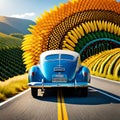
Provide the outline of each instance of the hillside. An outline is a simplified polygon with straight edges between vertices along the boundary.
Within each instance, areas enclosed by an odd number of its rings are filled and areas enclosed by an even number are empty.
[[[14,33],[20,33],[20,31],[19,31],[15,28],[5,23],[0,22],[0,31],[7,34]]]
[[[14,37],[10,35],[5,35],[7,34],[0,33],[0,51],[2,49],[6,49],[20,47],[21,45],[22,39]]]
[[[30,32],[26,29],[30,26],[28,25],[34,25],[35,23],[33,21],[29,20],[16,18],[8,17],[0,16],[0,32],[2,32],[6,34],[14,33],[18,33],[27,34]]]
[[[25,73],[25,66],[23,64],[22,56],[23,50],[22,52],[21,47],[22,39],[14,37],[10,35],[5,35],[7,34],[0,33],[0,81],[3,80],[5,80],[14,76],[19,75]]]

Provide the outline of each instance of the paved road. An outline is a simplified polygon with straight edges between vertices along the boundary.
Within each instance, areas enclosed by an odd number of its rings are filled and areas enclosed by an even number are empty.
[[[98,77],[92,76],[91,86],[104,90],[107,92],[112,93],[115,95],[120,96],[120,81],[119,83],[114,81],[111,81],[111,80]]]
[[[53,89],[49,90],[44,98],[39,97],[35,99],[30,95],[30,91],[29,91],[23,95],[11,101],[0,107],[0,120],[61,120],[68,120],[66,119],[73,120],[119,120],[120,118],[120,84],[108,82],[105,81],[100,79],[101,78],[92,77],[91,86],[93,87],[89,87],[89,93],[87,98],[81,98],[75,95],[69,90],[64,89],[60,90]],[[63,117],[61,113],[61,111],[63,113]],[[114,97],[112,99],[111,96],[113,96]]]

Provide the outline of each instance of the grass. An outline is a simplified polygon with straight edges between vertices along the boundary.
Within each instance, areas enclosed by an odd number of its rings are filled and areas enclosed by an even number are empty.
[[[0,32],[0,49],[5,49],[16,48],[20,48],[21,44],[23,40],[21,38],[17,38],[13,36],[5,34]]]
[[[0,82],[0,102],[1,102],[7,99],[8,98],[13,96],[19,93],[20,92],[21,92],[27,89],[28,88],[27,83],[28,82],[27,78],[27,74],[23,74],[25,75],[16,76],[7,80],[3,82]]]

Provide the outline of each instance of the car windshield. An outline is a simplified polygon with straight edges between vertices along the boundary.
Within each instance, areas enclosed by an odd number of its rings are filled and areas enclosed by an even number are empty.
[[[59,59],[59,54],[53,54],[46,56],[46,58],[44,59],[49,60]]]
[[[74,56],[66,54],[61,54],[61,59],[70,60],[74,60]]]
[[[74,60],[74,56],[67,54],[50,54],[52,55],[48,55],[44,58],[47,60],[56,60],[60,59],[65,60]],[[59,55],[60,55],[60,56],[59,57]]]

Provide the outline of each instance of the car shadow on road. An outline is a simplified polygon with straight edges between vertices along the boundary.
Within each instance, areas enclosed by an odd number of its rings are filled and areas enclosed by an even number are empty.
[[[93,105],[108,104],[120,104],[120,101],[114,99],[98,92],[97,90],[89,88],[88,96],[86,97],[81,97],[75,93],[76,92],[72,89],[64,88],[66,89],[62,89],[62,93],[64,98],[65,103],[68,104],[86,105]],[[55,88],[51,88],[53,89],[49,89],[45,91],[45,95],[43,96],[39,96],[35,99],[42,101],[53,102],[57,102],[58,94],[59,89]],[[107,92],[105,93],[109,94],[113,96],[116,96],[112,94],[105,91],[103,92]]]

